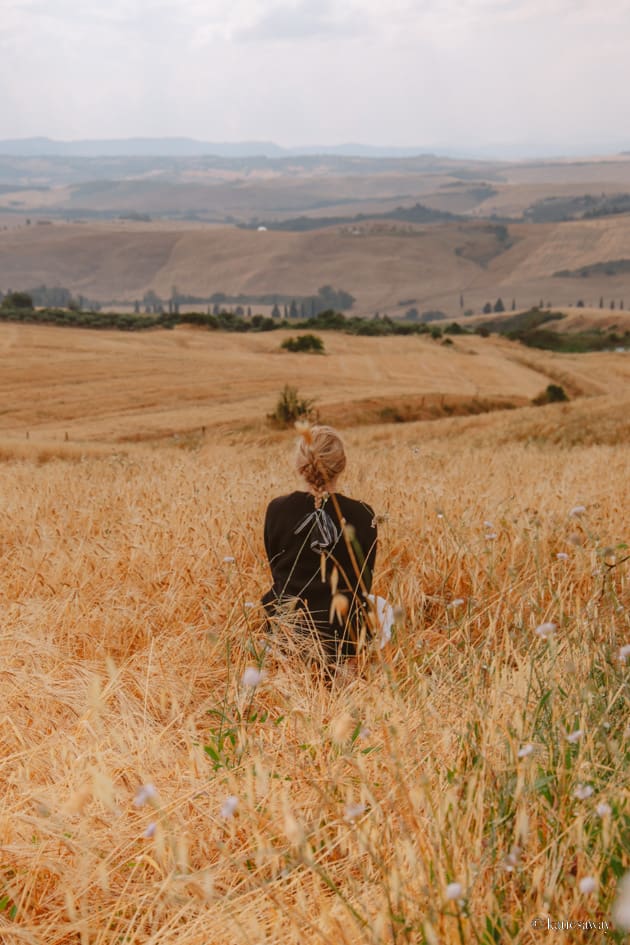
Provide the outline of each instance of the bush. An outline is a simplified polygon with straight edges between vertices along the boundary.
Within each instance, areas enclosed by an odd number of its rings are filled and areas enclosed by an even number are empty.
[[[284,340],[281,345],[282,348],[291,352],[305,352],[324,353],[324,344],[322,340],[319,336],[312,334],[298,335],[296,338],[290,337]]]
[[[29,293],[16,291],[8,293],[2,301],[2,308],[8,309],[33,310],[33,299]]]
[[[561,385],[549,384],[544,392],[543,392],[533,399],[533,403],[536,405],[542,405],[559,402],[567,402],[569,399],[564,389]]]
[[[278,398],[274,412],[267,415],[269,420],[276,426],[283,427],[291,426],[299,419],[313,420],[315,413],[313,400],[300,397],[296,388],[286,384],[280,394]]]

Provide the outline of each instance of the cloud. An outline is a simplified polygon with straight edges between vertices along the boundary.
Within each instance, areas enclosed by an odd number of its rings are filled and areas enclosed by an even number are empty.
[[[233,38],[238,42],[268,42],[299,41],[335,37],[355,37],[369,31],[370,21],[356,9],[348,8],[344,11],[342,3],[334,4],[326,0],[321,0],[315,5],[312,0],[301,0],[297,3],[277,5],[271,8],[253,23],[234,31]]]

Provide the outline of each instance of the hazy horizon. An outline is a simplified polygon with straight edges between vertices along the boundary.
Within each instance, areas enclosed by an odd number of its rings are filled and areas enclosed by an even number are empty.
[[[212,142],[273,141],[292,151],[350,142],[433,153],[502,158],[604,155],[630,148],[630,134],[623,129],[622,116],[630,111],[630,87],[625,78],[626,39],[630,28],[630,0],[612,0],[604,9],[591,0],[393,0],[385,9],[374,0],[323,0],[316,6],[306,0],[215,0],[210,8],[203,0],[112,0],[106,7],[98,0],[86,0],[79,8],[69,0],[47,6],[40,0],[5,0],[0,28],[0,93],[3,103],[3,138],[16,139],[44,136],[57,140],[188,137]]]
[[[595,160],[610,158],[630,153],[630,138],[627,146],[622,142],[614,142],[609,148],[590,151],[566,148],[562,152],[546,151],[523,144],[508,143],[467,148],[440,146],[429,147],[358,141],[297,145],[269,140],[205,141],[195,136],[137,136],[106,138],[101,137],[60,139],[42,134],[17,138],[0,138],[0,156],[13,156],[132,157],[250,157],[286,158],[299,156],[334,155],[347,157],[382,158],[434,157],[470,160],[507,162],[573,159]]]

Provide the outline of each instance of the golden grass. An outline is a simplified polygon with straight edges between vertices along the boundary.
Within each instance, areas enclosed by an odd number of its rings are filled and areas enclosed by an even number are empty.
[[[349,434],[348,492],[369,501],[383,518],[375,590],[405,609],[390,647],[374,657],[362,678],[326,689],[296,657],[266,652],[255,602],[269,581],[260,534],[266,501],[295,485],[290,470],[291,435],[265,446],[207,444],[195,452],[131,448],[128,455],[36,464],[19,459],[4,465],[2,518],[3,632],[0,841],[2,845],[0,939],[3,943],[204,945],[222,943],[534,942],[529,921],[542,912],[557,920],[608,920],[617,873],[628,867],[627,668],[616,657],[630,636],[628,564],[621,561],[630,516],[629,445],[578,447],[491,442],[491,417],[367,428]],[[267,674],[256,691],[241,686],[243,670],[260,664]],[[148,783],[157,791],[143,807],[134,806],[135,791]],[[577,885],[587,875],[599,879],[598,892],[587,897]],[[487,445],[477,445],[471,424],[486,421]],[[550,620],[559,628],[548,642],[533,631]],[[220,816],[228,796],[239,798],[233,818]],[[447,899],[447,884],[461,883],[461,901]],[[588,783],[594,795],[579,801],[573,792]],[[594,808],[605,800],[612,812],[599,818]],[[585,734],[573,745],[565,737],[579,727]]]
[[[570,395],[614,395],[620,403],[626,399],[630,377],[630,358],[624,354],[561,355],[528,349],[501,339],[457,336],[450,347],[428,337],[352,337],[334,332],[322,333],[327,356],[295,355],[279,350],[287,331],[244,335],[191,330],[159,331],[140,334],[0,324],[0,349],[4,358],[1,386],[0,437],[7,451],[76,450],[91,454],[98,443],[122,444],[144,439],[157,441],[200,434],[204,427],[209,438],[228,431],[266,432],[265,415],[273,410],[279,392],[286,382],[298,387],[302,395],[314,399],[322,417],[343,426],[378,419],[380,411],[390,409],[406,417],[430,415],[436,403],[438,415],[450,409],[474,412],[479,404],[523,403],[538,395],[551,382],[562,384]]]

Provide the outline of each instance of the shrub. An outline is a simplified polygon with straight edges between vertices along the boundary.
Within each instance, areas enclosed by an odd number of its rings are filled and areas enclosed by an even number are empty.
[[[284,340],[281,345],[282,348],[291,352],[305,352],[324,353],[324,344],[322,340],[319,336],[312,334],[298,335],[296,338],[290,337]]]
[[[279,395],[274,412],[266,416],[275,426],[284,427],[292,426],[298,419],[306,419],[311,420],[315,419],[314,400],[300,397],[296,388],[286,384]]]
[[[533,403],[536,405],[543,405],[556,402],[564,402],[569,400],[569,399],[564,389],[561,385],[549,384],[544,392],[543,392],[533,399]]]
[[[33,310],[33,301],[32,297],[29,293],[16,291],[7,294],[2,302],[2,308],[7,309]]]

